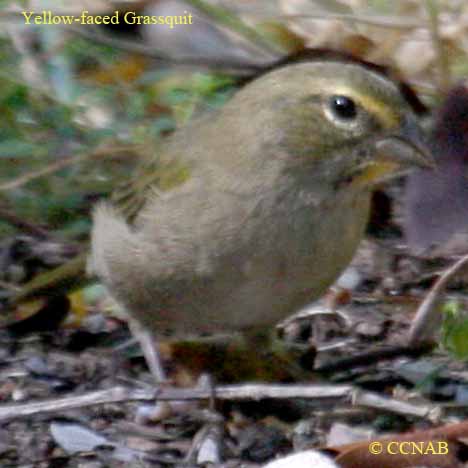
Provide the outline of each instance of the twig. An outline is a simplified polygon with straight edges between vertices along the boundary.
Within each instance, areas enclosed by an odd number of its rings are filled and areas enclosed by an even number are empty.
[[[237,385],[220,386],[215,388],[215,395],[218,400],[258,401],[264,399],[304,399],[315,400],[322,405],[325,400],[337,404],[347,402],[380,410],[384,409],[399,414],[410,415],[421,418],[427,418],[432,421],[441,420],[441,411],[439,407],[431,404],[413,404],[383,397],[372,392],[358,390],[351,385],[297,385],[279,384],[273,385],[259,384]],[[134,401],[151,401],[156,399],[160,401],[207,400],[212,396],[212,390],[202,387],[188,388],[176,388],[162,387],[155,390],[151,389],[135,389],[119,386],[106,390],[91,392],[83,395],[54,399],[45,400],[38,402],[19,404],[0,405],[0,421],[3,421],[45,413],[52,413],[96,405]]]
[[[28,233],[33,236],[41,238],[46,238],[49,236],[49,232],[45,229],[41,227],[31,223],[24,219],[18,216],[0,204],[0,219],[6,222],[15,227],[20,231]]]
[[[413,346],[403,345],[397,345],[368,351],[348,357],[341,358],[330,362],[327,362],[314,370],[323,374],[342,371],[364,366],[372,366],[383,360],[393,359],[405,356],[417,357],[431,350],[434,347],[426,343],[416,343],[418,344]]]
[[[401,415],[426,418],[433,422],[441,421],[441,408],[438,406],[429,404],[423,405],[418,405],[405,401],[401,401],[396,399],[385,397],[373,392],[355,390],[352,401],[353,405],[371,408],[381,411],[386,411]]]
[[[36,171],[29,172],[18,177],[10,181],[0,184],[0,191],[9,191],[19,188],[35,179],[54,173],[67,167],[78,163],[89,158],[98,157],[111,153],[122,152],[127,152],[131,146],[126,147],[100,147],[91,152],[89,152],[71,157],[65,158],[50,164]]]
[[[36,171],[29,172],[18,177],[6,183],[0,184],[0,191],[8,191],[16,189],[30,182],[35,179],[51,174],[67,167],[75,164],[81,161],[87,157],[87,155],[80,155],[77,156],[60,160],[46,166]]]
[[[460,259],[440,276],[431,289],[419,307],[413,320],[408,336],[408,346],[414,346],[429,341],[433,338],[435,331],[439,328],[442,318],[437,307],[439,303],[440,297],[450,280],[468,265],[468,254]]]

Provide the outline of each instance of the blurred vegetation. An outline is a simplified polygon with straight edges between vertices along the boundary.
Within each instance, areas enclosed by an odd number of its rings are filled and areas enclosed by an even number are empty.
[[[84,237],[89,229],[89,210],[95,199],[108,195],[112,188],[125,180],[138,157],[139,145],[152,145],[190,118],[193,113],[221,105],[232,92],[233,79],[219,74],[148,66],[143,58],[72,35],[59,37],[59,55],[43,48],[47,41],[45,28],[37,28],[34,39],[37,50],[32,69],[42,76],[36,80],[24,74],[24,68],[30,58],[17,52],[10,37],[0,37],[0,108],[3,117],[0,124],[0,207],[14,213],[18,217],[62,234]],[[12,233],[12,226],[0,220],[0,236]]]

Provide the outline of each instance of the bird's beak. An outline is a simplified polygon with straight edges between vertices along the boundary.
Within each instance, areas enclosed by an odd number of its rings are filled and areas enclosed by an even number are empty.
[[[428,168],[435,168],[435,163],[428,146],[425,141],[424,132],[415,117],[406,117],[399,128],[395,131],[387,133],[378,137],[373,142],[374,147],[370,157],[354,168],[355,175],[353,178],[353,184],[359,186],[372,186],[376,184],[403,174],[409,169],[413,167]]]
[[[407,116],[404,120],[397,132],[385,135],[380,138],[375,142],[375,146],[377,153],[377,159],[383,162],[396,165],[401,170],[412,167],[431,168],[435,168],[435,162],[430,150],[426,143],[424,134],[422,129],[414,116]]]

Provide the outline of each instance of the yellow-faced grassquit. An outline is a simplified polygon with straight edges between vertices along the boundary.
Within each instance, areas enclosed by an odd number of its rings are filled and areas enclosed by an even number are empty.
[[[168,329],[183,333],[250,330],[274,324],[321,295],[349,263],[363,235],[367,223],[372,188],[378,182],[412,166],[430,165],[417,119],[418,104],[405,87],[375,67],[341,56],[317,54],[306,59],[282,64],[251,81],[235,94],[223,108],[203,117],[175,133],[158,153],[150,155],[130,184],[132,195],[131,215],[108,202],[99,204],[94,211],[91,241],[90,269],[107,287],[113,296],[149,335]],[[155,160],[169,172],[167,178],[151,168],[151,161]]]

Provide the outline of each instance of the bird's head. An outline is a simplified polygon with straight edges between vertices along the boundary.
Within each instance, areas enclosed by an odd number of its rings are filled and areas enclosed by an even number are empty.
[[[346,58],[333,56],[283,64],[253,81],[237,97],[241,108],[244,101],[251,111],[243,116],[252,132],[262,133],[261,143],[264,147],[265,160],[260,163],[268,165],[268,158],[273,154],[283,159],[288,169],[313,173],[315,178],[337,187],[349,184],[357,186],[369,187],[385,178],[401,172],[412,166],[429,167],[432,163],[418,119],[418,114],[422,112],[423,106],[407,87],[383,72],[379,67]]]

